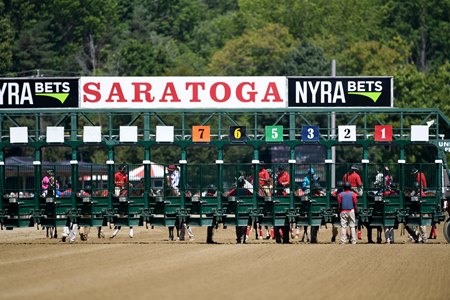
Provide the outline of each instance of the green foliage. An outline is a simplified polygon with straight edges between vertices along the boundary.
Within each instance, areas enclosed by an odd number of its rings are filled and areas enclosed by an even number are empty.
[[[13,31],[10,23],[8,19],[0,17],[0,32],[3,32],[0,36],[0,74],[6,73],[11,67],[13,63],[13,50],[12,46],[13,40]]]
[[[445,62],[450,56],[450,0],[411,1],[391,0],[385,3],[386,13],[383,24],[383,27],[388,36],[400,35],[404,39],[412,43],[412,59],[416,65],[420,70],[424,71],[430,67],[435,68]]]
[[[293,50],[295,40],[285,27],[275,24],[269,24],[260,29],[246,31],[241,37],[228,41],[222,49],[214,54],[211,60],[210,66],[210,73],[218,75],[238,75],[242,76],[271,75],[277,74],[279,67],[289,52]]]
[[[193,51],[206,58],[209,58],[214,53],[219,50],[224,46],[225,42],[240,35],[245,27],[241,23],[237,13],[232,12],[222,15],[220,15],[214,18],[203,21],[194,28],[192,40],[189,44]]]
[[[325,57],[323,49],[314,45],[310,43],[302,43],[297,47],[293,48],[286,56],[284,62],[280,64],[279,73],[278,71],[277,75],[295,76],[325,76],[330,75],[330,66],[329,62]]]
[[[401,107],[415,107],[419,108],[434,107],[440,108],[447,116],[450,114],[450,105],[448,100],[448,96],[450,93],[450,63],[446,62],[434,72],[423,73],[419,71],[411,65],[408,65],[399,69],[395,76],[395,90],[396,106]]]
[[[404,57],[395,50],[375,41],[370,41],[368,42],[358,42],[343,52],[340,56],[342,58],[343,64],[339,64],[339,74],[343,74],[355,76],[362,75],[381,76],[387,74],[393,74],[398,66],[404,61]]]

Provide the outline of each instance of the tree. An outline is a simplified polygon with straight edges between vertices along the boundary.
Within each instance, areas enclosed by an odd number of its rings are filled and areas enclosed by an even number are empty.
[[[11,68],[13,64],[13,28],[12,28],[8,18],[2,17],[0,20],[0,32],[3,32],[0,36],[0,74],[4,74],[8,72]],[[2,10],[0,5],[0,12]]]
[[[439,108],[448,116],[450,113],[450,105],[448,101],[448,96],[450,93],[450,63],[446,62],[434,72],[429,72],[425,73],[418,71],[414,65],[408,65],[399,69],[395,75],[395,91],[396,106],[401,107],[407,107],[428,108],[435,107]]]
[[[21,31],[15,39],[13,43],[15,67],[17,71],[37,69],[54,69],[54,63],[52,58],[56,54],[53,50],[53,44],[51,39],[52,35],[48,28],[49,21],[47,20],[42,21],[36,20],[30,20],[27,24]]]
[[[385,7],[386,14],[383,25],[388,36],[400,35],[404,39],[412,42],[412,57],[415,64],[422,72],[426,71],[430,66],[434,68],[445,62],[450,56],[450,0],[441,0],[419,1],[420,0],[409,1],[391,0],[386,2]]]
[[[344,74],[348,76],[366,75],[375,76],[383,76],[387,74],[394,74],[398,67],[400,65],[405,61],[405,57],[403,56],[394,49],[389,48],[382,43],[375,41],[370,41],[366,42],[359,42],[347,49],[339,57],[343,63],[338,65],[339,67],[339,74]]]
[[[255,76],[272,75],[276,74],[288,53],[290,53],[295,46],[295,40],[288,32],[287,28],[276,24],[270,24],[260,29],[246,31],[242,36],[227,42],[224,47],[213,55],[209,68],[210,74],[221,75]]]
[[[93,1],[81,0],[74,1],[70,0],[58,0],[52,2],[49,6],[48,13],[52,20],[50,27],[53,33],[55,48],[58,52],[56,60],[58,67],[64,70],[75,71],[81,69],[81,73],[90,75],[100,73],[103,65],[107,60],[110,48],[115,44],[124,27],[119,23],[118,13],[119,9],[116,0],[95,0]]]
[[[228,40],[235,38],[242,34],[244,29],[238,14],[234,12],[229,12],[229,13],[215,17],[215,18],[202,21],[195,27],[192,34],[192,38],[189,42],[189,47],[196,53],[197,53],[203,57],[209,59],[211,55],[222,48]]]
[[[279,72],[275,75],[296,76],[326,76],[330,74],[330,65],[329,61],[325,58],[323,49],[314,45],[310,43],[299,43],[298,47],[293,48],[287,55],[285,60],[280,66]]]
[[[383,12],[380,0],[337,0],[333,1],[323,0],[312,1],[308,0],[287,0],[283,2],[267,0],[239,0],[240,13],[247,27],[253,29],[262,27],[269,23],[276,23],[284,25],[295,38],[304,41],[314,41],[315,45],[321,47],[328,56],[333,56],[357,41],[366,41],[380,37],[382,32],[380,25],[382,21]]]

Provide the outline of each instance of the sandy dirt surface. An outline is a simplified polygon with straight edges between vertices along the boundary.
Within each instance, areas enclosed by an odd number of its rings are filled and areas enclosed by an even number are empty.
[[[450,246],[442,236],[442,226],[438,226],[438,238],[426,244],[412,244],[396,230],[396,244],[368,244],[364,237],[357,245],[330,244],[331,230],[322,227],[319,233],[319,244],[302,243],[295,238],[292,244],[277,244],[272,240],[256,240],[252,234],[248,244],[234,244],[234,227],[220,228],[214,233],[218,245],[205,244],[206,228],[194,227],[195,241],[168,241],[167,229],[158,227],[152,229],[136,228],[133,240],[128,237],[128,228],[123,228],[117,237],[111,240],[108,237],[112,230],[104,226],[105,238],[100,240],[92,231],[87,242],[64,243],[59,239],[46,239],[44,231],[33,228],[26,228],[0,231],[0,299],[295,299],[417,299],[449,299],[449,292]]]

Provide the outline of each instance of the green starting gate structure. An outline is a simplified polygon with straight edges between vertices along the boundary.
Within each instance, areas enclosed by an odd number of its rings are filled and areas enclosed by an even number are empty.
[[[137,112],[133,110],[94,110],[82,109],[16,110],[0,111],[0,222],[3,228],[25,227],[39,224],[43,226],[63,226],[72,221],[85,226],[99,226],[112,222],[118,225],[137,226],[141,225],[172,226],[184,223],[201,226],[213,226],[220,223],[238,226],[256,223],[278,227],[288,226],[292,224],[314,226],[338,222],[336,194],[337,184],[351,165],[357,165],[363,182],[362,192],[358,197],[358,221],[372,226],[431,225],[445,221],[444,234],[450,243],[450,225],[443,208],[444,201],[448,200],[448,173],[445,136],[450,130],[450,120],[438,109],[390,109],[381,110],[343,109],[324,110],[264,109],[243,112],[236,110],[145,110]],[[114,176],[119,164],[115,159],[116,148],[125,146],[142,147],[144,153],[138,164],[128,164],[129,183],[122,192],[117,192],[114,185]],[[177,192],[169,188],[168,165],[151,162],[154,147],[176,147],[181,155],[175,163],[181,175]],[[287,171],[291,179],[288,187],[280,188],[275,184],[265,190],[258,185],[260,168],[273,169],[272,180],[276,181],[276,171],[280,167]],[[49,168],[63,185],[64,178],[71,178],[71,193],[59,194],[56,188],[44,195],[40,182]],[[79,148],[101,145],[106,152],[108,160],[101,164],[87,164],[80,161]],[[68,148],[72,159],[67,162],[46,162],[42,160],[42,149],[55,146]],[[284,161],[262,163],[261,148],[279,145],[288,149],[288,155]],[[298,147],[319,147],[325,148],[326,156],[323,161],[300,161],[296,155]],[[30,162],[8,163],[4,156],[6,151],[18,147],[33,149],[34,157]],[[397,183],[389,194],[375,181],[376,174],[387,166]],[[190,163],[190,153],[203,146],[210,146],[216,155],[212,161]],[[251,152],[249,161],[230,161],[224,153],[229,147],[247,147]],[[413,194],[416,188],[411,171],[414,167],[426,175],[428,182],[426,192]],[[101,126],[101,140],[96,143],[83,141],[83,126]],[[137,126],[138,141],[130,142],[120,141],[120,126]],[[174,142],[160,142],[156,140],[157,126],[173,126]],[[312,167],[320,178],[309,191],[299,190],[300,183]],[[27,141],[12,144],[11,127],[28,127]],[[427,125],[429,137],[425,140],[412,140],[411,125]],[[49,141],[47,134],[50,127],[64,127],[64,142]],[[345,146],[349,153],[356,147],[360,154],[343,160],[333,156],[334,149]],[[210,139],[196,141],[193,126],[208,126]],[[410,150],[427,152],[428,161],[407,162]],[[354,126],[353,139],[341,139],[337,126]],[[391,151],[393,159],[389,163],[376,160],[378,151]],[[392,126],[391,138],[384,140],[376,137],[387,124]],[[247,179],[245,187],[237,187],[236,182],[240,175]],[[142,175],[131,175],[139,167]]]

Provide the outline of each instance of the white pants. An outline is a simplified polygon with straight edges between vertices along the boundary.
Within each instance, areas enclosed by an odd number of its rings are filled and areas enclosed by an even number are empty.
[[[386,227],[384,228],[385,232],[385,238],[387,243],[393,243],[394,241],[394,228],[392,227]]]
[[[72,242],[74,242],[76,240],[77,230],[77,224],[71,224],[71,229],[67,226],[66,225],[63,229],[63,237],[69,237],[69,241]]]
[[[355,222],[356,224],[355,214],[354,210],[346,212],[341,212],[340,214],[341,228],[341,243],[346,243],[347,241],[347,236],[346,231],[347,227],[350,227],[351,243],[356,243],[356,239]]]
[[[186,231],[190,239],[194,237],[191,227],[184,223],[181,227],[180,230],[180,237],[179,237],[181,241],[186,239],[185,238]]]

